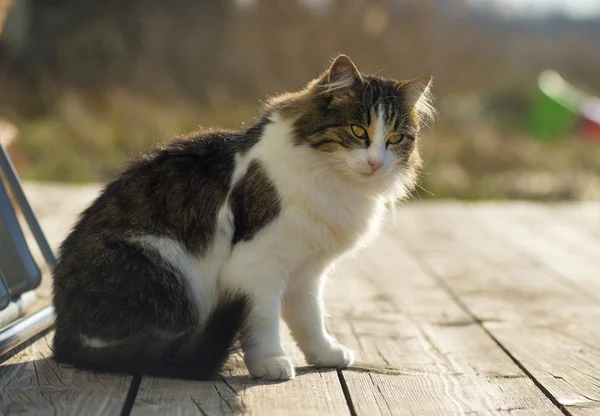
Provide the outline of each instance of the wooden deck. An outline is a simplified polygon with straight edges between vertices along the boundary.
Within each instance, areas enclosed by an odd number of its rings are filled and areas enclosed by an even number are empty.
[[[454,202],[407,204],[397,210],[396,226],[390,221],[378,244],[356,258],[345,262],[331,279],[327,293],[330,330],[357,353],[357,365],[345,371],[318,370],[308,367],[284,330],[285,348],[299,368],[296,380],[278,383],[251,380],[237,356],[233,371],[214,382],[189,382],[148,377],[138,378],[91,373],[56,365],[49,348],[50,332],[0,364],[0,413],[47,415],[129,414],[136,415],[211,415],[234,414],[278,415],[438,415],[471,414],[533,415],[600,415],[600,203],[564,204],[493,203],[469,204]],[[28,184],[26,190],[54,246],[60,242],[77,214],[97,193],[96,187],[56,187]],[[42,296],[48,294],[47,284],[39,290]]]

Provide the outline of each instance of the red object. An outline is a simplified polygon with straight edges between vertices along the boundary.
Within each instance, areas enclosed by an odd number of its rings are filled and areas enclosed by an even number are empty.
[[[578,129],[582,135],[589,139],[598,140],[600,141],[600,98],[595,97],[591,97],[582,105],[582,117],[579,124]]]
[[[579,128],[580,131],[586,138],[600,141],[600,123],[598,123],[593,120],[584,117],[581,121]]]

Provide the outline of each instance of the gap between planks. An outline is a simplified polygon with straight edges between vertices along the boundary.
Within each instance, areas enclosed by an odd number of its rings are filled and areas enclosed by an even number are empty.
[[[131,377],[83,371],[57,364],[52,357],[51,344],[52,333],[49,333],[16,352],[0,365],[0,414],[70,415],[78,416],[84,413],[88,415],[116,414],[120,412],[130,385]]]
[[[327,304],[336,316],[330,326],[336,336],[357,352],[358,360],[354,367],[342,371],[353,403],[358,414],[397,414],[402,411],[418,414],[439,415],[475,413],[490,414],[562,414],[559,410],[471,317],[463,311],[447,293],[440,289],[397,244],[385,231],[376,245],[342,266],[333,280],[344,289],[329,288]]]
[[[584,296],[600,304],[600,256],[600,242],[590,231],[590,227],[596,226],[600,230],[599,224],[591,222],[593,217],[588,213],[583,221],[569,221],[566,216],[558,214],[562,206],[551,207],[539,204],[516,204],[512,205],[494,204],[486,204],[475,210],[467,208],[475,213],[474,217],[482,228],[488,230],[511,245],[516,246],[528,255],[528,259],[534,264],[545,269],[548,275],[575,288]],[[587,220],[591,221],[588,227],[583,226]],[[585,214],[592,208],[588,207]],[[600,210],[600,203],[596,208]]]
[[[600,411],[600,368],[595,364],[600,358],[597,347],[600,335],[594,324],[600,316],[600,309],[595,301],[582,295],[575,281],[589,279],[589,275],[573,273],[566,279],[556,279],[546,267],[542,268],[537,263],[544,263],[544,246],[539,244],[533,253],[524,242],[505,240],[507,235],[525,240],[536,236],[536,226],[529,228],[523,225],[523,215],[509,212],[519,208],[508,206],[503,210],[492,204],[467,205],[447,203],[416,208],[407,207],[400,216],[398,241],[402,241],[404,249],[413,252],[445,287],[454,294],[495,339],[570,413],[584,415]],[[587,258],[570,256],[566,244],[560,250],[552,253],[554,263],[559,265],[582,261],[585,271],[589,267],[600,270],[599,259],[591,255]],[[526,204],[525,209],[535,213],[538,208]],[[569,237],[572,241],[579,241],[576,234]],[[539,221],[544,221],[544,214],[539,212]],[[532,256],[537,257],[535,262],[530,261]],[[596,286],[587,289],[595,292]],[[514,229],[520,231],[513,236]]]
[[[234,354],[229,361],[224,375],[215,381],[208,382],[171,379],[143,376],[142,380],[130,415],[160,414],[165,415],[185,414],[232,415],[259,414],[264,415],[352,415],[343,390],[343,385],[335,369],[317,369],[307,366],[303,358],[292,340],[287,327],[283,325],[282,332],[282,341],[284,349],[296,367],[297,375],[294,380],[283,382],[272,382],[252,379],[249,375],[240,354]]]
[[[450,320],[447,324],[448,324],[447,328],[452,328],[453,327],[460,328],[464,328],[469,327],[469,323],[467,319],[462,318],[454,321]],[[375,362],[378,363],[377,369],[378,368],[385,368],[385,363],[384,362],[382,363],[383,359],[379,356],[377,352],[375,352],[372,356],[371,362]],[[338,375],[338,382],[340,382],[344,379],[344,375],[351,373],[354,374],[354,373],[359,374],[366,374],[363,372],[358,368],[354,369],[356,370],[348,371],[343,371],[342,374],[341,379]],[[479,322],[483,322],[483,324],[488,326],[489,328],[490,322],[491,321],[493,321],[493,316],[492,319],[486,319],[486,316],[483,316],[481,320],[478,317]],[[419,310],[419,306],[417,305],[411,305],[416,311],[415,315],[419,317],[419,319],[423,319],[424,318],[420,315],[423,311]],[[396,285],[401,286],[400,287],[406,283],[402,280],[399,280]],[[386,392],[384,388],[383,393],[381,393],[381,389],[378,393],[374,392],[374,394],[387,394],[389,395],[389,391]],[[351,387],[352,387],[352,382],[351,380],[347,383],[349,385],[347,387],[349,393]],[[376,379],[377,377],[376,371],[380,371],[375,368],[372,372],[375,376]],[[401,374],[392,374],[392,376],[396,377],[400,377],[403,375]],[[359,322],[358,325],[359,327],[360,325],[361,320],[357,318],[356,321]],[[429,208],[433,207],[429,204],[425,204],[428,208]],[[461,295],[461,299],[464,298],[464,292],[459,295]],[[343,329],[341,330],[343,331],[344,326],[343,324],[338,326]],[[368,305],[365,308],[369,313],[368,309],[370,308]],[[358,259],[359,260],[361,259],[363,255],[361,254]],[[481,313],[477,313],[477,316],[481,317]],[[418,218],[418,220],[423,221],[424,219],[422,218]],[[470,215],[474,212],[470,211],[469,210],[469,215]],[[473,309],[473,313],[476,313],[478,311],[474,310]],[[423,228],[419,231],[424,232]],[[348,268],[344,269],[343,267],[342,270],[347,270]],[[348,392],[348,397],[350,397],[350,392],[349,394]],[[595,340],[593,337],[590,339]],[[341,284],[344,281],[340,281]],[[441,326],[443,327],[441,328],[446,328],[446,327]],[[508,376],[511,377],[510,373]],[[421,207],[419,207],[420,211]],[[329,301],[327,304],[329,305]],[[379,311],[375,311],[376,313]],[[384,364],[384,365],[380,365],[380,364]],[[366,369],[370,371],[368,368]],[[226,394],[222,395],[226,396]],[[387,267],[391,267],[391,264],[390,266]],[[425,299],[428,300],[429,298]],[[426,316],[427,318],[427,313]],[[353,398],[352,396],[351,399]]]
[[[464,312],[472,318],[477,324],[496,344],[532,381],[535,385],[553,404],[559,408],[564,415],[571,415],[566,409],[548,389],[533,376],[527,369],[485,326],[482,320],[477,317],[466,305],[456,293],[441,279],[436,275],[434,270],[425,262],[420,258],[418,254],[413,252],[412,254],[418,261],[421,266],[436,282],[461,308]]]

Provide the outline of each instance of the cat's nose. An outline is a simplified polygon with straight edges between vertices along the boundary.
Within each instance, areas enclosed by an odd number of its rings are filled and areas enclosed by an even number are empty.
[[[372,170],[372,172],[374,172],[380,169],[383,165],[384,164],[383,161],[369,159],[368,162]]]

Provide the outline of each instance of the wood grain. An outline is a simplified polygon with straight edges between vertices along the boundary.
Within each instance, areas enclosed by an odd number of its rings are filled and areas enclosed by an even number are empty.
[[[482,203],[444,202],[402,206],[398,211],[396,228],[389,222],[378,244],[355,258],[342,263],[329,283],[326,302],[331,318],[328,325],[333,333],[357,352],[358,364],[341,375],[356,414],[374,415],[381,414],[561,414],[547,396],[555,399],[568,415],[600,415],[600,278],[600,204],[591,202],[574,204]],[[283,328],[285,348],[299,368],[297,380],[284,383],[261,382],[250,379],[244,366],[238,361],[228,376],[213,383],[190,382],[144,377],[131,414],[292,414],[350,414],[337,372],[310,370]],[[131,378],[89,373],[58,366],[50,359],[47,336],[0,365],[0,414],[118,414],[129,387]],[[95,197],[101,187],[28,184],[25,189],[54,247],[62,240],[79,212]]]
[[[116,414],[120,412],[129,388],[131,377],[101,374],[60,366],[53,360],[50,348],[51,335],[46,335],[0,365],[0,414],[7,415],[97,415]]]
[[[551,211],[571,222],[574,226],[578,225],[588,232],[600,239],[600,202],[596,201],[585,201],[585,202],[554,204],[551,207]]]
[[[289,332],[284,326],[283,337],[284,348],[297,367],[297,375],[294,380],[286,382],[270,382],[254,380],[250,377],[239,355],[233,356],[229,364],[231,369],[226,376],[215,382],[196,382],[147,377],[143,377],[132,414],[142,416],[147,414],[174,415],[186,414],[213,415],[253,414],[266,415],[349,415],[349,410],[336,371],[332,370],[319,371],[308,367],[289,336]]]
[[[600,241],[590,231],[590,226],[600,226],[600,223],[591,222],[586,227],[587,219],[575,224],[567,220],[557,213],[557,209],[551,208],[545,205],[515,205],[507,206],[503,204],[487,204],[477,209],[477,214],[486,229],[490,229],[521,249],[533,261],[553,272],[557,276],[579,288],[583,294],[594,298],[600,303]],[[589,213],[592,218],[593,209]]]
[[[335,282],[352,296],[344,300],[334,292],[329,298],[332,314],[338,317],[331,326],[335,335],[358,352],[358,364],[342,372],[358,414],[372,415],[415,414],[432,415],[471,414],[562,414],[509,358],[470,316],[466,313],[417,266],[397,241],[386,233],[374,247],[341,267]]]
[[[399,228],[406,247],[415,252],[426,266],[447,286],[449,292],[454,293],[524,368],[560,403],[572,414],[586,414],[594,410],[600,414],[600,336],[597,324],[600,320],[600,305],[582,291],[582,287],[574,282],[584,282],[591,277],[584,271],[593,269],[600,270],[600,258],[584,255],[577,257],[582,263],[577,267],[566,254],[567,244],[561,245],[563,251],[545,251],[533,231],[526,233],[527,229],[519,215],[509,212],[504,214],[495,204],[466,206],[457,203],[405,209],[399,220]],[[553,264],[564,262],[573,266],[568,278],[548,269],[545,259],[554,256]],[[588,237],[577,236],[578,231],[571,230],[564,241],[577,241]],[[537,241],[536,245],[518,244],[512,240],[513,232],[525,241]],[[541,227],[531,220],[531,230],[543,232]]]

